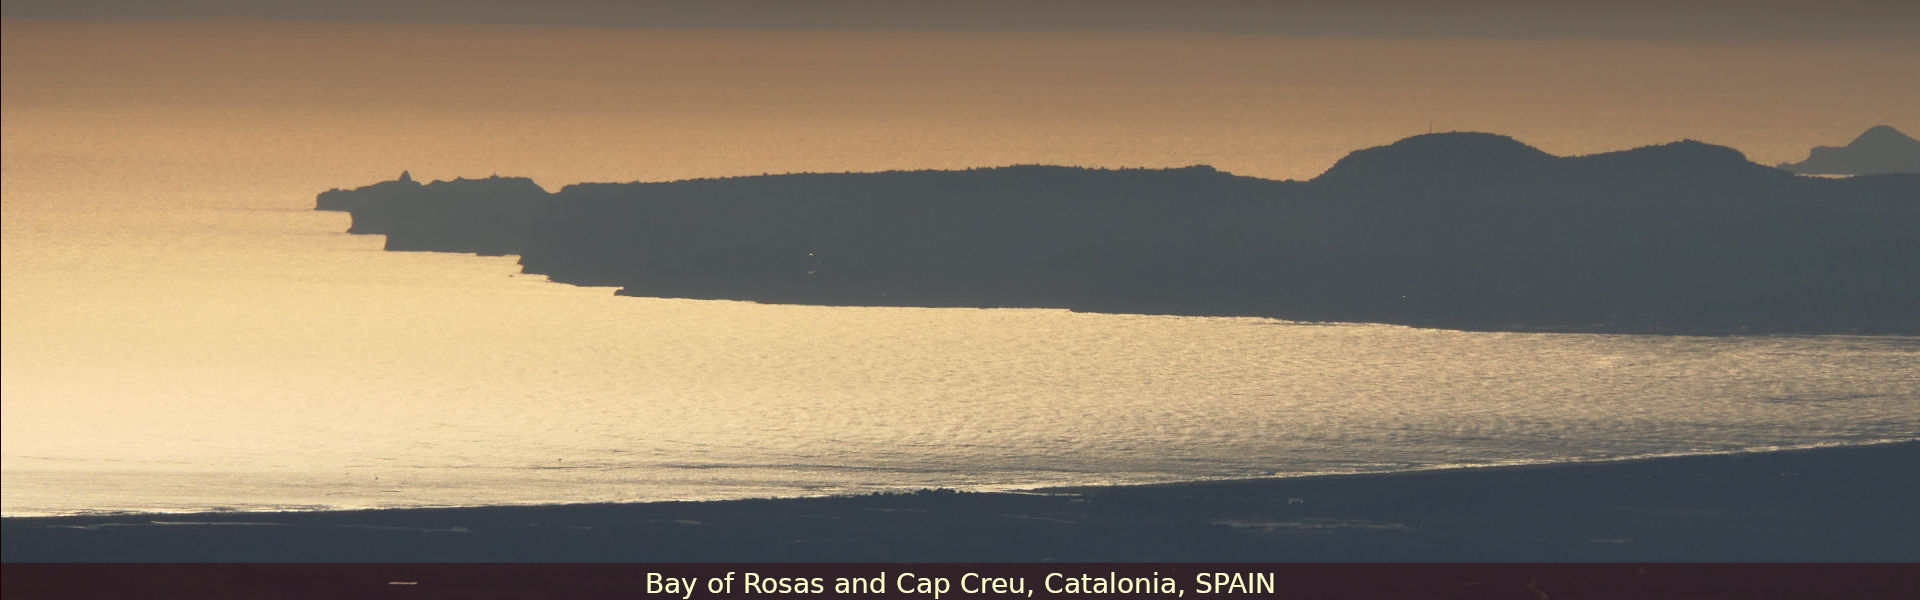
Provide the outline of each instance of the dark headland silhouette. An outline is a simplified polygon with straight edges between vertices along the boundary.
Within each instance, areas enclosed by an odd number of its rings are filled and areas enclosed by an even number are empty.
[[[388,249],[520,255],[524,269],[562,283],[619,287],[622,295],[833,305],[1051,307],[1093,312],[1274,317],[1288,320],[1374,322],[1463,329],[1708,333],[1755,332],[1920,333],[1920,191],[1920,175],[1891,174],[1834,179],[1803,177],[1750,162],[1734,149],[1690,141],[1587,156],[1556,157],[1501,135],[1443,132],[1354,152],[1313,181],[1277,181],[1237,176],[1205,167],[1113,170],[1044,166],[850,174],[798,174],[650,183],[577,184],[551,195],[522,177],[413,183],[410,178],[320,194],[318,208],[351,212],[353,233],[386,234]]]
[[[1879,125],[1868,129],[1844,147],[1816,147],[1811,150],[1809,158],[1797,163],[1782,163],[1779,168],[1797,173],[1842,175],[1896,173],[1920,173],[1920,141],[1913,138],[1889,126]]]

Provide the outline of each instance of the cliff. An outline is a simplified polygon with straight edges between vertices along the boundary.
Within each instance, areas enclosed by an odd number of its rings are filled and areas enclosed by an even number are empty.
[[[526,251],[528,236],[535,222],[544,215],[550,195],[530,179],[496,176],[483,179],[459,179],[418,184],[404,171],[400,179],[347,190],[335,189],[319,194],[315,209],[350,212],[353,220],[348,233],[387,235],[385,249],[396,251],[436,251],[499,255],[520,254]]]
[[[1555,157],[1505,137],[1487,134],[1432,134],[1354,153],[1314,180],[1299,183],[1240,177],[1206,168],[1102,170],[1045,166],[854,174],[803,174],[671,182],[572,185],[549,197],[525,180],[472,180],[464,188],[378,184],[354,193],[355,232],[388,233],[390,248],[521,254],[524,269],[566,283],[619,286],[625,295],[839,305],[1053,307],[1098,312],[1250,316],[1476,329],[1711,333],[1740,332],[1920,333],[1920,210],[1920,176],[1890,175],[1837,180],[1801,177],[1752,163],[1732,149],[1692,141],[1582,157]]]

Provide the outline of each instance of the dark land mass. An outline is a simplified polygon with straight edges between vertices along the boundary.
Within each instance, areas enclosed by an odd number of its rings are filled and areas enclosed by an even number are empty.
[[[5,519],[0,552],[5,561],[318,562],[457,561],[582,562],[821,561],[1302,561],[1319,562],[1802,561],[1920,562],[1920,441],[1867,446],[1588,463],[1053,490],[1041,494],[944,492],[802,499],[317,512],[91,516]]]
[[[382,182],[352,190],[332,190],[318,195],[316,209],[348,212],[354,217],[348,233],[387,235],[386,249],[396,251],[438,251],[495,255],[518,254],[529,248],[529,236],[548,205],[549,193],[527,178],[493,177],[486,179],[459,179],[422,184],[412,179],[407,171],[394,181]]]
[[[1889,126],[1882,125],[1869,128],[1846,146],[1838,147],[1816,147],[1811,150],[1809,158],[1798,163],[1781,164],[1780,168],[1794,173],[1845,175],[1893,173],[1920,173],[1920,141],[1913,138]]]
[[[1691,141],[1590,156],[1556,157],[1497,134],[1428,134],[1352,153],[1318,178],[1300,183],[1235,176],[1206,167],[1107,170],[1038,166],[942,171],[782,175],[652,183],[578,184],[551,195],[524,178],[387,183],[321,194],[318,208],[352,212],[354,233],[386,234],[388,249],[521,255],[524,270],[570,284],[620,287],[620,295],[856,306],[1051,307],[1091,312],[1266,317],[1303,321],[1373,322],[1460,329],[1691,333],[1920,333],[1920,193],[1920,175],[1879,175],[1836,179],[1804,177],[1752,163],[1736,150]]]

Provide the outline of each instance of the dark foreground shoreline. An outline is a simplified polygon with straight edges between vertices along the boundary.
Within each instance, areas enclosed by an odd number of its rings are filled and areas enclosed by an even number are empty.
[[[277,513],[229,513],[9,518],[0,522],[0,559],[9,562],[706,562],[1024,561],[1603,562],[1920,562],[1920,440],[1882,445],[1605,462],[1057,490],[1042,494],[926,492],[902,495],[730,501]]]

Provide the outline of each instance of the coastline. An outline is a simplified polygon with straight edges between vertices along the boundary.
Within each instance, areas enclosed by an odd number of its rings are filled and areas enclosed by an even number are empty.
[[[1280,181],[1238,176],[1204,166],[1164,169],[1103,169],[1031,164],[955,170],[802,173],[672,181],[571,184],[551,193],[525,177],[416,181],[405,171],[398,179],[318,194],[315,209],[350,213],[348,233],[385,236],[384,250],[518,256],[522,273],[573,285],[617,287],[616,295],[822,306],[1061,308],[1085,313],[1261,317],[1295,321],[1362,322],[1469,331],[1596,332],[1710,336],[1744,334],[1915,334],[1920,328],[1903,302],[1916,282],[1885,260],[1915,253],[1906,230],[1918,214],[1908,201],[1920,178],[1902,173],[1832,180],[1805,178],[1751,162],[1735,149],[1690,140],[1585,156],[1556,156],[1501,134],[1454,132],[1419,135],[1352,152],[1314,179]]]
[[[1919,498],[1920,440],[1872,445],[1598,461],[1107,487],[1079,487],[1003,493],[927,491],[912,494],[753,500],[306,512],[251,512],[0,518],[0,560],[7,562],[325,562],[1047,561],[1484,562],[1920,562],[1920,515],[1908,509]]]

